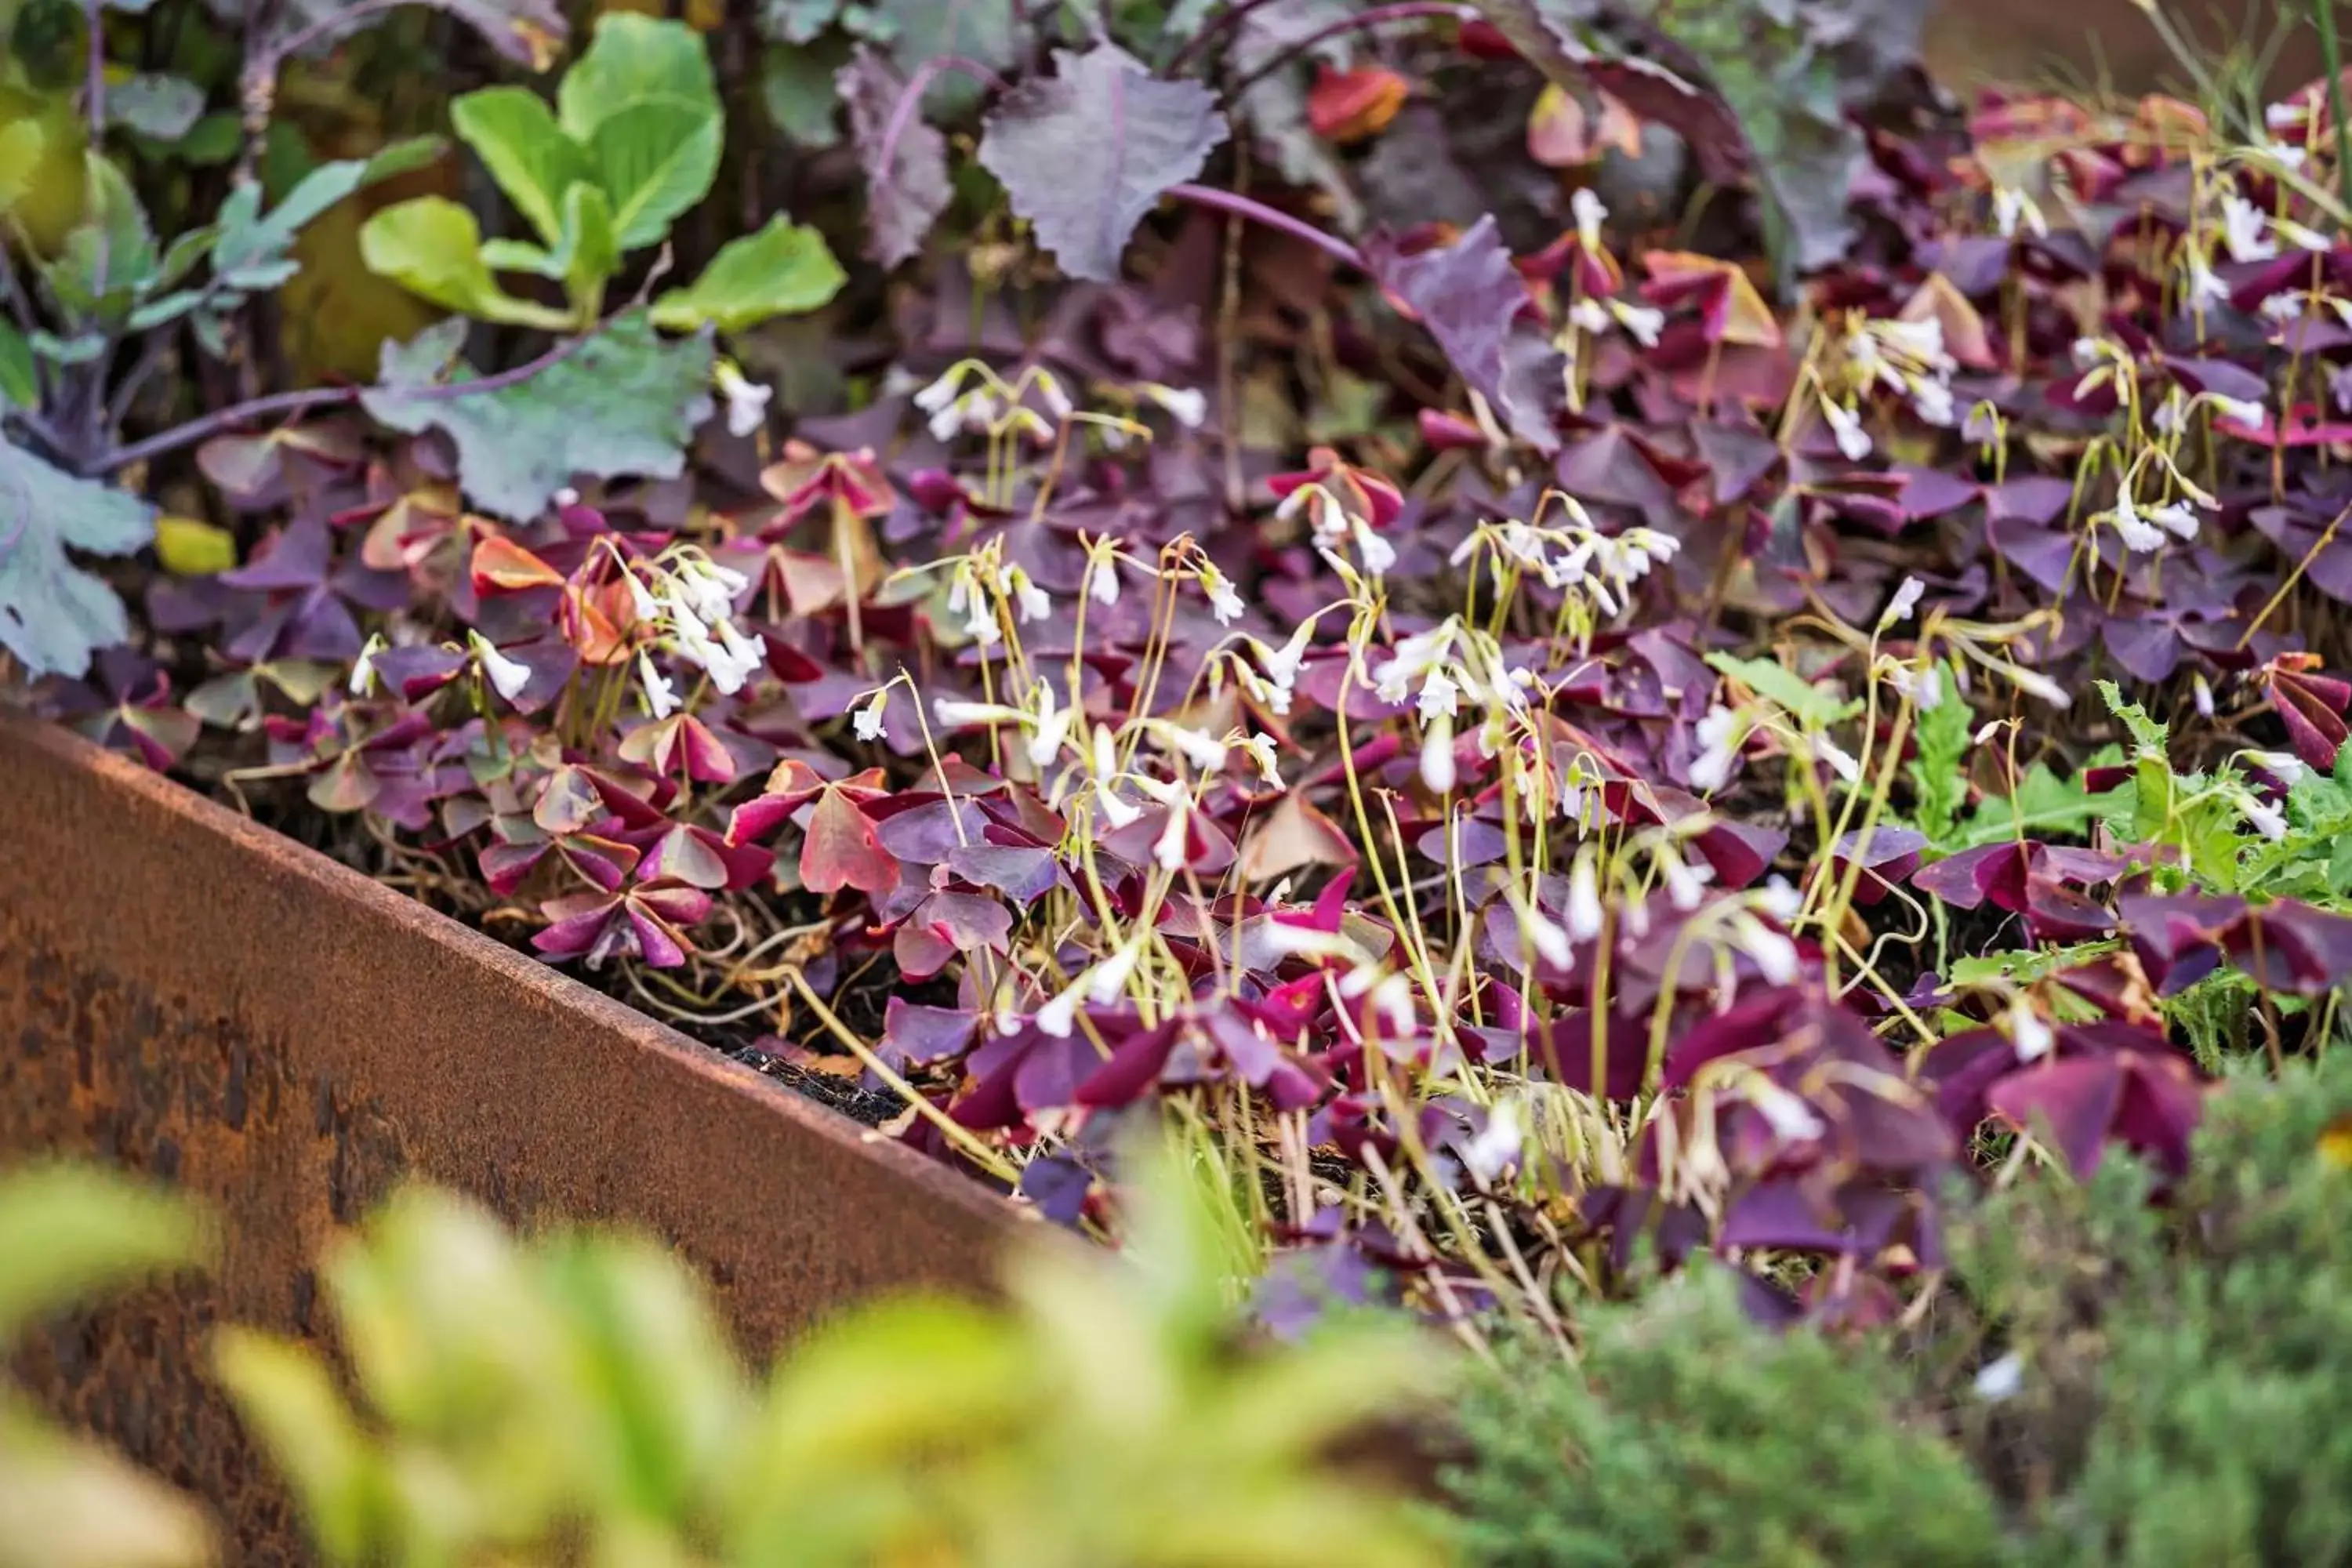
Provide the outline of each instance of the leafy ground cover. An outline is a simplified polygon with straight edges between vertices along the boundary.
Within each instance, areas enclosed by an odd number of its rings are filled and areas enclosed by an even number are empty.
[[[292,8],[231,28],[195,5],[79,9],[16,5],[0,162],[11,326],[0,328],[0,636],[42,710],[216,792],[664,1017],[863,1109],[902,1139],[1079,1228],[1108,1232],[1125,1125],[1165,1120],[1223,1197],[1217,1256],[1284,1333],[1336,1302],[1401,1301],[1482,1346],[1497,1318],[1568,1345],[1585,1306],[1702,1253],[1732,1261],[1757,1315],[1867,1328],[1933,1299],[1954,1192],[2099,1169],[2117,1150],[2179,1181],[2216,1070],[2323,1051],[2352,961],[2345,600],[2352,597],[2352,267],[2340,105],[2323,83],[2273,103],[2214,66],[2181,98],[1939,94],[1912,60],[1916,7],[1482,4],[765,5],[752,16],[567,18],[550,4]],[[424,312],[335,367],[295,359],[303,279]],[[438,79],[332,137],[316,124],[425,60]]]

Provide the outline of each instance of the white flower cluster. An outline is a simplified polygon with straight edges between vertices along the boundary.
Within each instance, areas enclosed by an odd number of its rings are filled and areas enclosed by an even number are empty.
[[[648,712],[658,721],[677,710],[681,702],[674,686],[654,662],[654,652],[663,650],[704,671],[721,693],[735,694],[766,660],[766,648],[760,634],[744,632],[733,622],[734,602],[749,584],[743,574],[716,563],[698,546],[680,545],[650,561],[631,563],[625,577],[637,623],[639,645],[637,667]]]
[[[1656,347],[1664,319],[1662,310],[1612,297],[1602,300],[1586,296],[1578,299],[1570,310],[1570,321],[1578,331],[1595,337],[1606,332],[1613,323],[1621,326],[1644,348]],[[1601,226],[1608,215],[1606,206],[1590,188],[1579,188],[1570,198],[1580,246],[1591,255],[1605,254]]]
[[[1853,318],[1843,342],[1849,377],[1857,389],[1884,388],[1908,401],[1922,421],[1940,427],[1954,425],[1956,416],[1950,380],[1958,364],[1947,349],[1941,321],[1932,317],[1917,321]],[[1857,461],[1868,451],[1867,438],[1850,412],[1842,424],[1833,401],[1824,401],[1824,411],[1848,459]],[[1860,453],[1852,448],[1855,437],[1860,437]]]
[[[994,647],[1004,640],[997,611],[1000,605],[1012,605],[1022,625],[1047,622],[1055,612],[1050,595],[1034,582],[1022,565],[1006,563],[992,541],[990,547],[958,559],[950,574],[947,608],[950,614],[962,616],[965,634],[982,648]]]
[[[1452,552],[1451,564],[1462,565],[1483,545],[1489,545],[1533,572],[1550,588],[1576,592],[1590,600],[1601,614],[1613,616],[1628,606],[1633,584],[1680,551],[1678,539],[1645,526],[1632,527],[1614,536],[1601,533],[1580,503],[1571,498],[1553,498],[1569,520],[1564,526],[1554,527],[1511,519],[1483,524]]]
[[[1424,737],[1418,764],[1423,784],[1439,795],[1451,790],[1456,780],[1454,739],[1465,696],[1475,706],[1481,754],[1493,757],[1502,747],[1510,721],[1527,711],[1528,690],[1538,683],[1532,669],[1507,665],[1493,638],[1466,627],[1457,615],[1432,628],[1400,639],[1389,658],[1370,672],[1378,696],[1387,703],[1414,702]]]
[[[1323,550],[1336,552],[1351,542],[1367,574],[1381,575],[1395,565],[1396,551],[1372,527],[1369,520],[1349,510],[1329,489],[1318,481],[1300,485],[1282,500],[1276,511],[1276,518],[1286,520],[1307,510],[1315,543]]]
[[[935,439],[947,441],[964,432],[996,436],[1017,432],[1044,442],[1052,439],[1055,424],[1070,418],[1076,408],[1052,372],[1033,365],[1010,385],[990,367],[976,360],[962,360],[913,395],[915,405],[928,416],[929,429]],[[1033,389],[1052,420],[1028,405],[1024,395]]]

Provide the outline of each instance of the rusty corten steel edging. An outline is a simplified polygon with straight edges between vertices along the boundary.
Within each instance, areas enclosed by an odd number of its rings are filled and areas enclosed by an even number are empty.
[[[1932,75],[1951,88],[1964,89],[1986,83],[2028,89],[2103,87],[2126,94],[2168,90],[2192,93],[2186,71],[2136,0],[2075,0],[2053,6],[2046,0],[1942,0],[1928,16],[1923,53]],[[2272,93],[2284,93],[2325,74],[2316,37],[2303,0],[2235,0],[2221,5],[2158,0],[2171,26],[2212,61],[2233,43],[2255,53],[2284,33],[2265,80]]]
[[[525,1222],[565,1217],[634,1222],[672,1241],[706,1273],[748,1345],[759,1352],[851,1300],[895,1286],[985,1287],[997,1245],[1019,1216],[976,1186],[551,970],[78,737],[0,713],[0,1167],[34,1153],[84,1154],[168,1180],[209,1201],[225,1219],[223,1257],[208,1280],[153,1289],[35,1341],[17,1360],[37,1398],[209,1500],[224,1521],[238,1563],[303,1562],[283,1500],[204,1376],[206,1331],[227,1320],[309,1333],[324,1331],[310,1270],[323,1245],[405,1174],[449,1184]]]

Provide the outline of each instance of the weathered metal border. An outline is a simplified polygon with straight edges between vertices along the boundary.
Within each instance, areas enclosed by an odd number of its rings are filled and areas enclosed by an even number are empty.
[[[233,1533],[235,1563],[303,1562],[280,1495],[204,1374],[206,1331],[227,1320],[320,1333],[312,1265],[324,1243],[405,1173],[456,1186],[522,1222],[556,1216],[632,1221],[669,1239],[705,1271],[748,1345],[761,1350],[862,1295],[914,1283],[978,1288],[1015,1212],[969,1183],[556,973],[78,737],[0,714],[0,1165],[37,1152],[89,1155],[179,1184],[225,1216],[225,1255],[208,1281],[153,1290],[37,1341],[19,1360],[37,1397],[208,1500]]]

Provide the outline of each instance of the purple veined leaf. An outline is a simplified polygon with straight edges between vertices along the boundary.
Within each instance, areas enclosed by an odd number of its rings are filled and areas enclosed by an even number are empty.
[[[1782,451],[1768,433],[1754,426],[1693,420],[1689,427],[1695,450],[1710,470],[1710,495],[1716,505],[1725,506],[1748,496],[1782,460]]]
[[[2169,680],[2186,651],[2171,616],[2141,605],[2136,613],[2118,613],[2105,617],[2101,624],[2101,641],[2118,664],[2137,679],[2154,685]]]
[[[1139,61],[1104,42],[1082,54],[1056,50],[1054,77],[1027,79],[1004,96],[985,121],[978,159],[1004,186],[1012,205],[1071,279],[1116,283],[1126,245],[1140,221],[1171,188],[1194,178],[1229,132],[1213,93],[1195,81],[1154,79]]]
[[[1530,297],[1489,215],[1449,245],[1407,256],[1387,234],[1375,234],[1364,244],[1365,261],[1380,285],[1421,321],[1466,385],[1483,396],[1517,439],[1548,456],[1560,447],[1554,417],[1564,403],[1560,354],[1519,318]]]
[[[2342,530],[2321,544],[2326,524],[2292,507],[2266,506],[2252,509],[2248,520],[2286,556],[2303,563],[2304,575],[2323,592],[2341,603],[2352,603],[2352,541]]]
[[[2054,594],[2063,589],[2077,552],[2077,542],[2072,534],[1996,509],[1988,513],[1988,540],[1996,552],[2036,584]]]
[[[927,897],[894,932],[894,952],[903,972],[911,979],[928,978],[955,956],[982,950],[1007,951],[1012,927],[1012,913],[995,899],[973,893],[937,892]]]
[[[1548,1076],[1556,1082],[1588,1095],[1593,1093],[1593,1020],[1590,1008],[1560,1014],[1543,1028],[1539,1041],[1532,1042]],[[1621,1103],[1632,1100],[1641,1090],[1647,1072],[1649,1047],[1647,1013],[1637,1018],[1611,1014],[1604,1022],[1601,1045],[1602,1094],[1607,1100]]]
[[[2221,960],[2220,933],[2245,914],[2244,900],[2233,896],[2136,894],[2117,898],[2117,913],[2144,970],[2157,984],[2159,995],[2172,995],[2218,968]]]
[[[2264,988],[2312,997],[2322,996],[2352,975],[2352,920],[2293,900],[2284,900],[2247,913],[2221,934],[2224,948],[2237,965]]]
[[[877,1053],[896,1068],[919,1067],[959,1058],[970,1050],[979,1029],[980,1014],[970,1008],[944,1008],[912,1003],[893,994],[886,1002],[884,1032]]]
[[[683,931],[708,916],[711,902],[707,892],[682,884],[659,882],[636,885],[615,893],[589,892],[550,900],[542,909],[552,923],[533,938],[533,947],[551,961],[583,959],[593,970],[615,957],[640,957],[651,967],[676,967],[684,964],[688,945]]]
[[[1306,1336],[1335,1307],[1358,1307],[1372,1302],[1381,1277],[1360,1251],[1340,1242],[1286,1248],[1273,1254],[1254,1287],[1248,1310],[1253,1320],[1277,1342],[1295,1342]]]
[[[1849,874],[1848,868],[1859,858],[1863,872],[1855,880],[1854,901],[1866,907],[1877,904],[1916,870],[1929,842],[1924,834],[1909,828],[1878,827],[1872,829],[1865,844],[1860,832],[1851,832],[1838,839],[1833,848],[1833,873],[1841,879]]]
[[[979,888],[995,890],[1024,908],[1057,887],[1070,884],[1055,856],[1046,849],[1032,847],[979,843],[951,848],[942,864],[958,878]]]
[[[1415,847],[1423,856],[1441,865],[1454,866],[1464,869],[1502,862],[1508,854],[1508,836],[1495,823],[1464,813],[1450,821],[1433,824],[1415,840]]]
[[[874,838],[882,849],[898,859],[919,865],[944,864],[960,847],[984,844],[988,821],[982,809],[968,798],[959,797],[952,801],[936,795],[877,816],[874,824]]]
[[[231,587],[253,591],[278,592],[315,588],[326,583],[332,567],[332,543],[324,518],[308,515],[295,519],[246,564],[217,574],[217,580]]]
[[[1172,1018],[1149,1030],[1136,1030],[1114,1046],[1108,1060],[1097,1057],[1089,1047],[1087,1057],[1094,1065],[1076,1086],[1067,1103],[1100,1108],[1122,1107],[1137,1102],[1158,1086],[1178,1043],[1178,1026]]]
[[[2007,841],[1964,850],[1915,872],[1912,884],[1956,908],[1971,910],[1989,900],[1997,907],[2019,914],[2026,908],[2026,881],[2033,846]]]
[[[1729,889],[1748,888],[1768,869],[1789,842],[1788,830],[1726,819],[1716,821],[1692,841],[1695,848],[1714,870],[1717,886]]]
[[[2343,744],[2352,734],[2344,716],[2347,704],[2352,704],[2352,683],[2321,671],[2319,656],[2300,650],[2276,654],[2263,666],[2259,678],[2288,734],[2292,747],[2304,763],[2318,772],[2332,772]]]
[[[1058,1225],[1076,1227],[1082,1217],[1096,1183],[1092,1173],[1075,1157],[1061,1152],[1032,1159],[1023,1169],[1017,1191],[1047,1219]]]
[[[2164,373],[2191,395],[2205,393],[2257,405],[2269,402],[2272,390],[2266,377],[2228,358],[2167,357],[2161,362]]]
[[[1625,424],[1612,421],[1571,440],[1559,456],[1555,473],[1563,490],[1585,501],[1634,508],[1654,524],[1674,509],[1674,490],[1662,475],[1654,455]]]
[[[698,824],[674,824],[656,843],[638,866],[637,874],[641,879],[670,879],[708,891],[741,890],[754,887],[770,873],[775,858],[773,850],[760,845],[730,846],[719,833]]]
[[[924,121],[918,105],[901,105],[908,83],[880,51],[862,47],[836,74],[836,89],[847,110],[851,136],[867,181],[866,209],[871,253],[885,268],[894,268],[919,253],[930,228],[950,202],[950,193],[945,137]],[[897,140],[886,148],[885,142],[895,125]]]
[[[2189,1061],[2179,1056],[2125,1051],[2047,1060],[2003,1078],[1988,1091],[1987,1102],[1996,1114],[2016,1126],[2048,1136],[2077,1177],[2086,1178],[2096,1171],[2111,1141],[2124,1143],[2153,1157],[2162,1168],[2176,1175],[2185,1167],[2189,1140],[2201,1112],[2202,1097]]]

